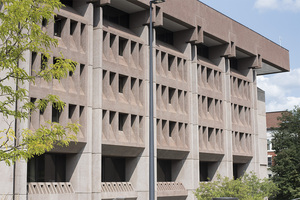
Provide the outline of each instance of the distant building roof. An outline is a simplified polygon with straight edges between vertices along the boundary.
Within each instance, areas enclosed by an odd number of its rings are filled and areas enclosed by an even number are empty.
[[[266,115],[267,129],[274,128],[280,127],[279,126],[280,120],[279,122],[278,117],[281,117],[282,112],[286,112],[284,111],[279,111],[277,112],[267,112]]]

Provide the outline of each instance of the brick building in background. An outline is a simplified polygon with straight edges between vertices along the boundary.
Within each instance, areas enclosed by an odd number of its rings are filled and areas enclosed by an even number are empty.
[[[37,79],[36,84],[28,86],[32,103],[50,93],[59,95],[67,105],[61,114],[50,105],[42,112],[33,113],[30,120],[18,125],[35,129],[49,119],[64,124],[68,122],[78,122],[82,125],[78,136],[79,142],[66,148],[58,148],[32,160],[28,163],[18,161],[15,174],[13,168],[1,163],[0,194],[11,196],[14,187],[19,200],[28,199],[71,199],[86,200],[113,199],[117,198],[147,200],[149,195],[149,107],[149,0],[64,0],[66,7],[62,8],[55,19],[55,23],[50,23],[42,28],[59,41],[59,46],[53,49],[53,55],[49,62],[53,62],[60,51],[68,58],[78,62],[76,71],[60,82],[53,80],[50,84]],[[239,23],[196,0],[166,0],[165,3],[154,5],[153,17],[154,23],[154,85],[155,148],[157,192],[157,199],[194,199],[193,191],[197,188],[199,181],[213,180],[218,172],[223,176],[238,177],[245,172],[254,171],[260,177],[267,177],[267,163],[266,154],[267,138],[266,133],[264,92],[257,88],[256,77],[260,75],[289,71],[289,54],[287,50]],[[27,61],[19,64],[22,68],[40,70],[42,54],[31,52],[27,55]]]
[[[273,134],[272,128],[278,128],[279,126],[280,120],[279,122],[278,117],[281,117],[283,111],[279,111],[275,112],[267,112],[266,115],[267,133],[267,147],[268,163],[268,167],[270,167],[275,164],[273,159],[276,155],[274,150],[272,148],[272,144]],[[272,173],[269,169],[268,171],[268,177],[271,177],[272,175]]]

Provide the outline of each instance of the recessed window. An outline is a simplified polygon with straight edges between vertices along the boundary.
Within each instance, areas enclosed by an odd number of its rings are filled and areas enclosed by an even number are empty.
[[[115,8],[108,6],[103,6],[103,18],[108,21],[122,26],[128,28],[129,28],[129,14],[125,12]]]
[[[236,58],[230,58],[230,67],[236,70],[238,70],[238,63]]]
[[[52,106],[52,122],[60,123],[59,122],[59,120],[61,112],[56,108],[57,107]]]
[[[69,111],[68,118],[71,119],[72,119],[76,108],[76,105],[69,104]]]
[[[209,47],[206,46],[202,44],[198,44],[197,47],[197,55],[205,58],[209,58]]]
[[[214,129],[212,128],[208,128],[208,141],[209,143],[212,139]]]
[[[54,19],[54,36],[61,37],[62,29],[63,24],[62,24],[63,22],[62,21],[63,19],[59,17],[56,16]]]
[[[109,44],[110,48],[112,48],[113,45],[116,38],[116,35],[110,34],[110,46]]]
[[[131,80],[131,89],[132,91],[134,87],[136,83],[136,81],[137,79],[132,77]]]
[[[169,92],[168,103],[171,104],[173,100],[174,95],[176,90],[173,88],[169,88]]]
[[[111,72],[110,71],[109,82],[110,87],[114,81],[116,74],[117,73]]]
[[[131,115],[131,127],[133,127],[137,117],[137,115]]]
[[[175,59],[175,57],[171,55],[168,55],[168,71],[171,71],[173,63]]]
[[[81,117],[84,113],[84,106],[80,106],[79,109],[79,117]]]
[[[173,45],[173,32],[161,27],[157,27],[156,30],[156,39],[160,41],[165,42],[165,43]]]
[[[128,77],[123,75],[119,75],[119,93],[123,93],[124,91],[124,90]]]
[[[45,27],[47,26],[48,22],[46,18],[43,18],[42,21],[42,26]]]
[[[176,122],[170,121],[169,122],[169,137],[172,137],[176,124]]]
[[[119,113],[119,123],[118,127],[119,131],[123,131],[124,130],[124,126],[126,122],[128,115],[129,114]]]
[[[116,112],[110,111],[109,114],[109,124],[112,125],[114,118],[116,114]]]
[[[71,19],[70,26],[70,35],[73,35],[75,31],[77,24],[77,22],[76,21],[72,21]]]
[[[46,153],[40,156],[37,156],[29,160],[27,170],[27,182],[66,182],[66,155],[64,154],[56,154]]]
[[[72,7],[73,5],[73,0],[60,0],[60,2],[66,6]]]
[[[126,182],[125,176],[126,168],[126,158],[114,157],[107,157],[103,156],[102,159],[102,182]]]
[[[157,162],[157,181],[160,182],[171,182],[172,180],[172,160],[166,160],[158,159]]]
[[[131,41],[131,53],[132,55],[137,44],[136,42]]]
[[[129,40],[120,37],[119,40],[119,56],[123,56],[124,54],[124,50],[125,52],[126,45],[128,41]]]
[[[213,103],[213,99],[208,97],[207,100],[207,112],[212,112]]]
[[[45,70],[48,62],[48,58],[43,54],[41,54],[41,70]]]

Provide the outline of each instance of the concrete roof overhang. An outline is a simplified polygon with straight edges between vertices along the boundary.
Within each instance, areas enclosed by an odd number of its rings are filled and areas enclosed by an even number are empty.
[[[159,17],[158,15],[154,17],[154,26],[161,26],[173,32],[185,30],[194,31],[194,32],[191,36],[191,42],[199,43],[203,43],[208,46],[216,46],[222,44],[226,44],[230,45],[234,52],[231,56],[235,57],[238,59],[250,56],[256,58],[256,63],[255,68],[258,75],[270,74],[272,73],[285,72],[290,70],[289,59],[289,51],[254,31],[241,24],[197,0],[167,0],[163,3],[154,5],[154,12],[159,13]],[[87,0],[87,2],[92,2],[98,5],[105,5],[109,4],[114,7],[130,14],[138,12],[147,11],[149,8],[149,0]],[[156,8],[158,12],[155,11]]]

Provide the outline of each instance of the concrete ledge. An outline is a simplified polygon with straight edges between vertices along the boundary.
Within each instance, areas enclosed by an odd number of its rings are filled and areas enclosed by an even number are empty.
[[[137,191],[136,193],[131,183],[129,182],[104,182],[102,183],[101,184],[101,193],[102,199],[118,199],[118,198],[126,200],[132,200],[137,198]]]
[[[62,199],[67,200],[76,200],[78,199],[72,186],[71,183],[67,182],[30,182],[32,183],[28,183],[28,199],[31,200],[58,200]]]
[[[163,197],[180,196],[187,196],[188,194],[187,190],[185,188],[182,183],[176,182],[158,182],[157,185],[157,196],[159,197]]]

